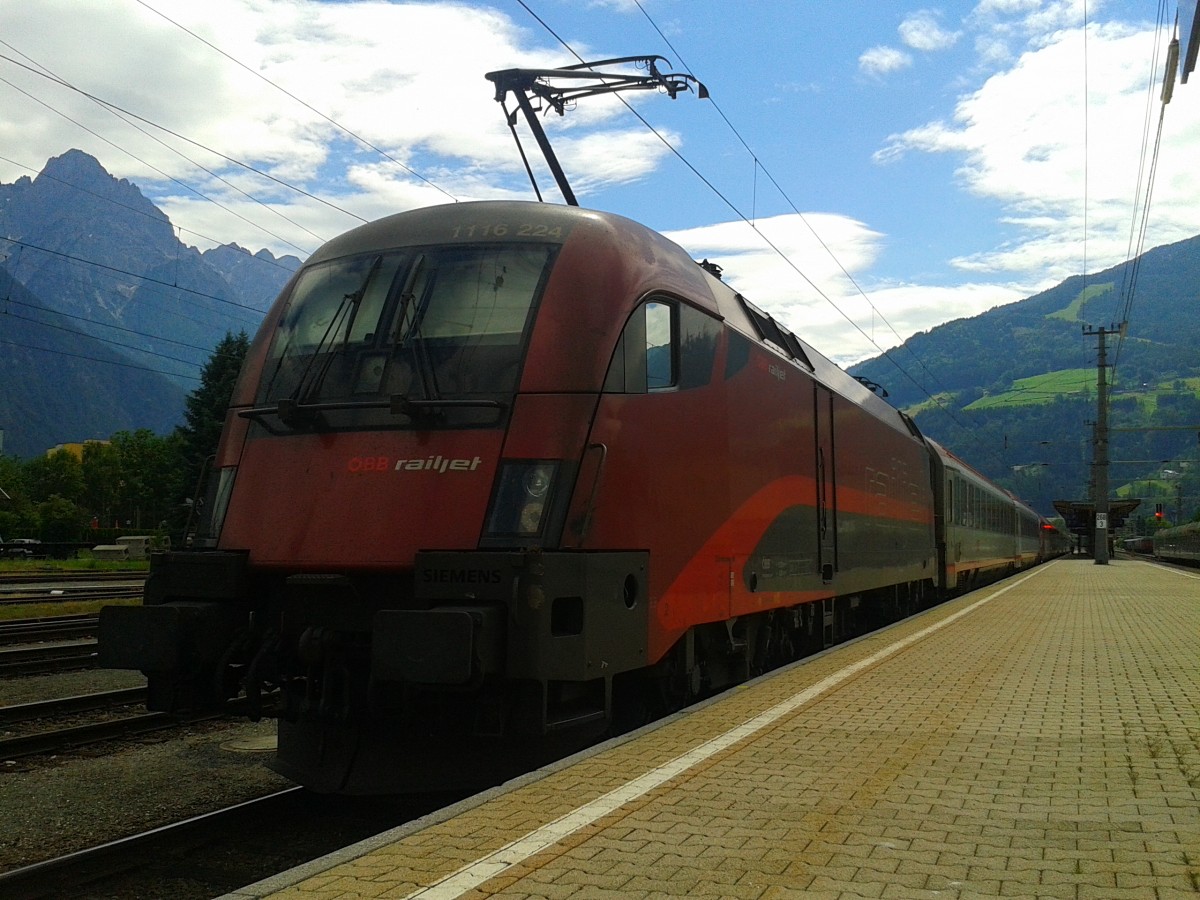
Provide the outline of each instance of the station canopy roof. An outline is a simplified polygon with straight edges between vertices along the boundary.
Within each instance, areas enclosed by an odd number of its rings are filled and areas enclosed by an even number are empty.
[[[1094,526],[1096,505],[1094,501],[1080,501],[1056,500],[1052,502],[1056,511],[1064,518],[1067,529],[1073,533],[1089,533]],[[1109,500],[1109,527],[1110,531],[1122,526],[1126,518],[1142,503],[1140,499]]]

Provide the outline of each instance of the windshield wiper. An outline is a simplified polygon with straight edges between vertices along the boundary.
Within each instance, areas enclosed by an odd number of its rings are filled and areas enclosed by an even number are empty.
[[[426,256],[422,255],[414,261],[406,279],[397,316],[397,325],[395,347],[397,353],[411,345],[413,368],[420,380],[425,398],[436,400],[440,392],[437,385],[436,372],[422,333],[422,324],[434,291],[438,274],[437,267],[433,268],[421,288],[419,298],[415,292],[419,279],[424,276],[428,265]]]
[[[360,304],[371,281],[381,266],[383,255],[377,255],[357,289],[343,296],[318,344],[314,347],[305,369],[289,399],[298,407],[308,405],[306,401],[317,396],[333,362],[334,355],[331,340],[338,333],[342,320],[345,319],[345,343],[349,342],[351,330]],[[320,369],[312,379],[307,380],[313,365],[322,352],[326,353]]]
[[[502,402],[491,399],[410,399],[403,395],[395,394],[390,397],[388,407],[393,414],[403,414],[415,418],[435,416],[448,409],[483,408],[502,410],[506,407]]]

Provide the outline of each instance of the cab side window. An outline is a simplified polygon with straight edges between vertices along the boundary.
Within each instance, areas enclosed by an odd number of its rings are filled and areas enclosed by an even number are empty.
[[[722,325],[719,320],[695,308],[685,305],[679,305],[679,388],[686,389],[707,385],[712,378]]]
[[[660,390],[675,384],[675,348],[674,305],[660,300],[651,300],[638,307],[628,321],[617,344],[605,382],[604,391],[611,393],[645,393],[649,390]]]
[[[658,301],[649,301],[641,307],[645,313],[645,343],[647,390],[659,390],[673,386],[677,383],[677,340],[676,313],[678,308],[675,304]]]
[[[711,379],[721,327],[720,321],[696,309],[666,298],[652,298],[640,306],[630,318],[617,345],[606,379],[604,390],[611,393],[642,393],[706,385]]]

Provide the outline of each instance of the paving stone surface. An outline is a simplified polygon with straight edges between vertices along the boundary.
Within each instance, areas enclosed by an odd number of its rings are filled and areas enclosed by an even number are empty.
[[[737,690],[692,713],[442,820],[349,849],[338,858],[229,896],[333,900],[373,897],[487,897],[604,898],[702,896],[744,898],[940,897],[1157,898],[1200,896],[1200,571],[1179,573],[1142,561],[1116,560],[1107,567],[1071,558],[953,601],[896,626]]]

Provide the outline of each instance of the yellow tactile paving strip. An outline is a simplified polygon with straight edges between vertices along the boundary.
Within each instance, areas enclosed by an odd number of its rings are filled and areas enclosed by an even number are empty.
[[[229,895],[307,900],[467,896],[608,898],[698,895],[729,897],[1044,897],[1153,898],[1200,896],[1200,571],[1180,574],[1146,562],[1064,560],[1035,570],[1032,577],[981,591],[725,696],[696,712],[455,815],[308,867]],[[801,701],[761,729],[622,802],[597,799],[799,693]],[[578,816],[553,827],[550,839],[502,849],[590,802],[608,803],[594,823]],[[500,849],[502,854],[455,881],[423,890]],[[927,628],[959,613],[960,618],[929,634]]]

